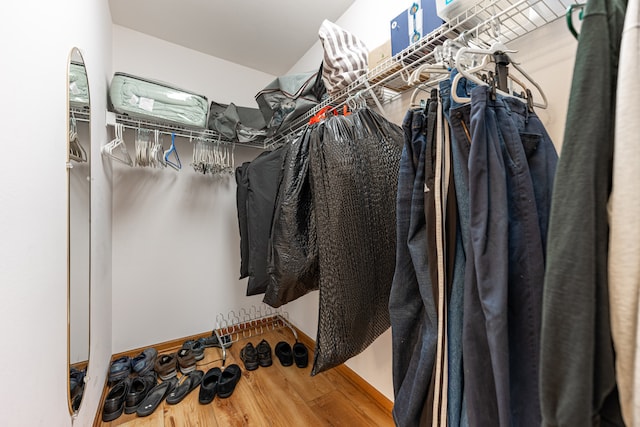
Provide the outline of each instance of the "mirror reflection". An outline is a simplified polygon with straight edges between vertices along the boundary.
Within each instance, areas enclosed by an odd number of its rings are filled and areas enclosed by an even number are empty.
[[[72,414],[77,413],[81,403],[84,391],[85,379],[89,358],[90,302],[90,129],[90,103],[88,81],[83,59],[79,50],[75,47],[71,52],[68,67],[68,161],[67,165],[68,177],[68,315],[69,407]]]

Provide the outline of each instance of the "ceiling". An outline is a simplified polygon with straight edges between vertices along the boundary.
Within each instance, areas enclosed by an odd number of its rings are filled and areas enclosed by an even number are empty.
[[[318,30],[324,18],[335,22],[350,6],[355,0],[326,0],[318,1],[278,0],[241,2],[232,0],[109,0],[113,23],[207,54],[274,75],[284,75],[318,39]]]

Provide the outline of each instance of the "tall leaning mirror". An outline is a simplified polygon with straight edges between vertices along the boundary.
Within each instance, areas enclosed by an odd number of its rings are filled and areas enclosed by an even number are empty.
[[[68,64],[68,133],[67,156],[68,210],[67,223],[68,297],[68,364],[69,382],[68,396],[69,408],[72,415],[78,412],[84,392],[85,379],[89,360],[90,302],[90,192],[91,188],[90,147],[90,101],[87,75],[82,54],[77,48],[73,48],[70,54]]]

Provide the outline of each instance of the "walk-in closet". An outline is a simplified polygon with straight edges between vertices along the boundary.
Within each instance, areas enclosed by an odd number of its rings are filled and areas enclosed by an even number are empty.
[[[638,0],[360,0],[312,2],[287,0],[243,4],[221,1],[71,0],[60,2],[16,2],[0,5],[5,138],[0,221],[0,315],[5,385],[0,424],[10,426],[493,426],[640,426],[640,358],[638,350],[640,201],[638,167]]]

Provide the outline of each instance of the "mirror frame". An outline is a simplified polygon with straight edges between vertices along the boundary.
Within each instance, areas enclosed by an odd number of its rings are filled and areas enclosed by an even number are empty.
[[[73,409],[70,380],[71,358],[71,305],[72,271],[71,232],[72,228],[71,219],[71,172],[73,165],[70,155],[70,142],[71,120],[73,107],[71,103],[70,90],[71,68],[72,63],[77,56],[81,59],[86,71],[86,63],[81,50],[76,47],[72,47],[67,59],[66,100],[67,113],[66,136],[66,169],[67,209],[67,313],[67,371],[66,380],[68,410],[73,420],[76,417],[84,400],[82,396],[77,411]],[[91,242],[91,144],[89,141],[87,161],[89,166],[88,175],[88,226],[87,283],[87,332],[87,364],[85,368],[85,375],[83,381],[86,384],[90,356],[91,338]],[[89,83],[87,75],[87,90],[89,101],[87,108],[89,118],[87,122],[88,130],[88,138],[91,142],[91,109]]]

